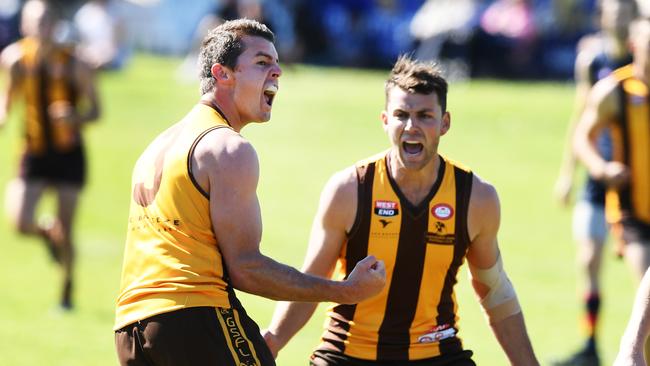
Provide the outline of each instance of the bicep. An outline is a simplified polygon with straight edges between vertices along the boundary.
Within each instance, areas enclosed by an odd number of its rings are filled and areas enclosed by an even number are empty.
[[[212,225],[220,250],[227,263],[239,260],[244,256],[259,254],[259,244],[261,239],[262,225],[260,207],[256,192],[259,170],[257,156],[249,145],[235,148],[243,150],[233,152],[223,151],[209,158],[213,160],[205,164],[203,170],[208,170],[210,210]]]
[[[496,263],[499,253],[497,236],[500,223],[500,207],[497,193],[494,187],[482,181],[475,175],[472,191],[468,216],[470,239],[470,243],[467,254],[467,259],[470,265],[483,269],[492,267]]]
[[[349,171],[344,171],[332,177],[321,194],[319,207],[312,225],[307,254],[303,266],[303,271],[308,273],[325,277],[331,277],[337,260],[343,246],[347,239],[347,230],[351,226],[356,214],[356,179],[351,176]]]

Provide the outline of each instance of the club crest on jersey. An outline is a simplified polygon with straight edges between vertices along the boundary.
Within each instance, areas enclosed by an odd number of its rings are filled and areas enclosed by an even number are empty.
[[[440,220],[446,220],[452,217],[454,213],[453,209],[450,205],[443,203],[442,204],[438,204],[432,207],[431,212],[433,216]]]
[[[399,214],[398,202],[379,200],[375,201],[374,213],[379,216],[386,217],[390,217],[395,216]]]

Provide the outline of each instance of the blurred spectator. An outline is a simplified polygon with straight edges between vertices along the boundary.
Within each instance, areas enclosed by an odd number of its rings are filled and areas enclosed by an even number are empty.
[[[415,53],[416,58],[422,60],[435,60],[441,64],[447,76],[452,79],[463,78],[469,73],[467,44],[476,30],[481,8],[480,0],[427,0],[419,9],[413,18],[410,27],[411,34],[418,43]]]
[[[74,25],[78,32],[79,42],[77,49],[81,58],[94,68],[99,69],[117,69],[123,66],[128,56],[128,48],[125,41],[126,32],[125,25],[122,20],[117,4],[111,0],[89,0],[74,14]]]
[[[196,79],[195,73],[199,50],[203,39],[209,30],[226,21],[241,18],[246,18],[256,20],[265,24],[273,31],[276,37],[276,47],[281,61],[285,63],[295,61],[301,58],[301,48],[296,42],[293,13],[290,9],[292,5],[289,0],[219,0],[212,8],[200,21],[191,40],[192,45],[190,50],[177,72],[178,77],[183,80],[192,80]]]
[[[20,37],[19,28],[19,20],[20,0],[2,0],[0,3],[0,50],[19,38]]]
[[[472,52],[472,76],[521,77],[531,77],[534,71],[533,62],[535,58],[535,43],[537,39],[537,29],[535,24],[530,0],[496,0],[485,10],[480,19],[480,27],[473,41]]]

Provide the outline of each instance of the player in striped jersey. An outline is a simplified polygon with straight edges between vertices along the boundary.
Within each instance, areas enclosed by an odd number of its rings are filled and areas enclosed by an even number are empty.
[[[354,305],[336,304],[329,309],[327,325],[320,344],[311,357],[311,366],[352,365],[475,365],[471,351],[465,349],[461,340],[458,310],[454,289],[459,268],[467,259],[472,279],[472,283],[494,333],[511,363],[517,365],[538,365],[525,328],[523,316],[513,287],[505,273],[497,239],[500,217],[499,200],[494,187],[474,174],[470,170],[437,153],[440,139],[450,128],[450,114],[446,109],[447,83],[433,66],[402,57],[396,63],[385,86],[386,104],[381,116],[383,127],[391,142],[391,148],[334,175],[324,189],[313,227],[303,270],[316,275],[346,278],[355,263],[370,253],[386,264],[387,285],[378,295]],[[304,303],[283,303],[277,308],[269,329],[264,334],[271,350],[277,353],[314,313],[315,306]]]
[[[53,5],[41,0],[30,0],[24,6],[22,16],[22,30],[24,38],[6,48],[1,55],[2,66],[8,71],[8,84],[0,100],[0,124],[4,123],[10,110],[19,99],[25,102],[24,131],[25,141],[21,160],[19,177],[10,183],[7,193],[9,215],[20,233],[42,237],[52,255],[63,270],[63,282],[60,304],[64,310],[72,309],[74,251],[72,229],[79,195],[84,184],[86,167],[82,131],[83,126],[99,117],[99,105],[92,71],[75,57],[71,48],[52,41],[52,33],[58,14]],[[59,202],[53,222],[37,223],[34,217],[37,205],[46,189],[53,189]]]
[[[614,235],[624,243],[624,258],[640,280],[650,265],[650,17],[635,20],[630,29],[630,35],[633,52],[633,63],[614,71],[611,75],[595,84],[589,95],[586,108],[576,129],[574,147],[578,156],[587,167],[592,176],[605,182],[607,189],[605,208],[606,217]],[[612,138],[612,157],[611,162],[604,158],[595,145],[594,138],[604,128],[608,128]]]
[[[555,189],[556,196],[563,205],[568,205],[574,178],[577,160],[571,142],[576,125],[583,110],[590,89],[598,81],[608,76],[614,70],[631,63],[632,59],[628,42],[629,24],[638,14],[636,0],[603,0],[599,3],[601,32],[583,37],[579,42],[575,68],[576,90],[575,111],[568,129],[568,136],[559,177]],[[599,365],[596,339],[597,327],[600,313],[601,293],[599,280],[603,249],[607,236],[608,229],[605,218],[605,184],[588,175],[586,181],[574,208],[573,219],[573,237],[577,244],[579,269],[584,275],[583,297],[584,301],[583,321],[586,338],[585,344],[576,352],[567,358],[553,363],[558,366],[579,364]],[[610,159],[612,142],[608,132],[606,128],[597,137],[597,147],[604,157]]]

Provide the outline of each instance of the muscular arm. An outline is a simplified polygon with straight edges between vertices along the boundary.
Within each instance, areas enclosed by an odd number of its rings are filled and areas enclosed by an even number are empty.
[[[576,128],[573,143],[574,150],[579,159],[583,162],[593,177],[604,181],[609,185],[615,186],[624,183],[629,178],[629,171],[622,163],[614,161],[607,162],[598,152],[595,142],[598,133],[611,121],[617,118],[618,108],[616,89],[618,83],[614,77],[610,76],[596,83],[589,93],[585,109]]]
[[[261,253],[259,249],[262,227],[259,203],[256,193],[259,171],[257,156],[251,145],[237,133],[227,129],[220,129],[207,134],[197,146],[193,159],[196,164],[195,177],[200,185],[209,193],[211,217],[216,238],[233,286],[239,290],[277,300],[305,301],[309,302],[328,301],[343,303],[355,303],[380,291],[384,283],[384,273],[380,263],[375,269],[376,260],[371,256],[359,263],[356,274],[350,276],[346,281],[340,282],[302,273],[291,267],[277,262]]]
[[[621,341],[619,352],[614,364],[616,366],[645,366],[644,353],[644,347],[650,334],[650,269],[645,274],[637,291],[635,300],[631,316]]]
[[[350,168],[333,176],[322,192],[319,207],[312,226],[308,249],[302,270],[306,273],[330,278],[343,244],[347,240],[346,233],[351,227],[356,216],[357,194],[356,174],[354,168]],[[313,314],[317,304],[301,302],[280,302],[277,306],[271,324],[263,336],[275,356],[299,330],[303,327]]]
[[[538,365],[532,346],[528,337],[522,313],[518,306],[515,294],[505,273],[501,268],[498,273],[498,281],[485,280],[495,274],[494,270],[498,265],[500,255],[497,240],[497,234],[500,222],[500,211],[498,197],[494,187],[474,176],[468,219],[468,227],[471,240],[467,255],[468,264],[472,273],[472,284],[476,293],[481,300],[481,305],[486,312],[493,332],[512,365]],[[483,275],[489,272],[493,275]],[[503,288],[510,289],[503,292]]]

